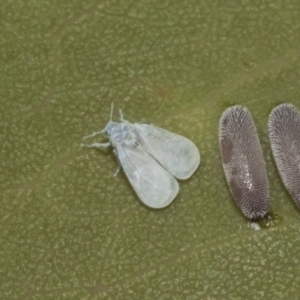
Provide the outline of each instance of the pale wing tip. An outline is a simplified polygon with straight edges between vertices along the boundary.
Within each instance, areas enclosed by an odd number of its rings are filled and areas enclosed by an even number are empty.
[[[177,181],[176,182],[177,184],[175,185],[173,190],[170,191],[172,192],[164,197],[166,199],[159,198],[161,199],[151,199],[141,196],[143,195],[138,195],[139,198],[142,203],[146,206],[153,209],[162,209],[168,207],[174,200],[177,196],[179,191],[179,185]]]
[[[188,160],[190,165],[188,169],[181,172],[179,171],[181,170],[171,171],[171,174],[175,177],[180,180],[186,180],[190,178],[196,171],[198,168],[200,164],[201,158],[199,150],[196,145],[192,142],[194,150],[190,152],[192,153],[190,156]]]
[[[183,179],[187,179],[189,178],[194,174],[199,167],[201,159],[200,153],[197,147],[195,145],[196,149],[194,163],[193,168],[191,168],[190,172],[191,173],[187,174],[187,177]]]

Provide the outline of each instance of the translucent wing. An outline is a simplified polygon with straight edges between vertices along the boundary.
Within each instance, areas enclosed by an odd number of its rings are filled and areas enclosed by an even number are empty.
[[[193,174],[199,165],[200,161],[200,155],[198,150],[194,143],[188,139],[184,137],[163,129],[151,125],[134,123],[136,124],[132,124],[133,129],[138,136],[138,142],[141,146],[146,151],[159,161],[161,165],[165,168],[174,176],[179,179],[187,179]]]
[[[178,193],[179,187],[178,183],[174,177],[166,170],[152,157],[138,145],[131,141],[125,140],[120,143],[116,149],[118,158],[122,166],[125,173],[136,193],[142,202],[149,207],[159,209],[167,206],[171,203]]]

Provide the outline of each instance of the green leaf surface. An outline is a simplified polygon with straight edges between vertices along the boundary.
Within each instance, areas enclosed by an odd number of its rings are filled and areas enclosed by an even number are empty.
[[[272,107],[283,102],[290,102],[300,108],[299,88],[300,52],[300,2],[296,0],[251,1],[243,0],[227,1],[107,0],[61,1],[5,1],[1,4],[0,43],[1,158],[0,189],[1,193],[0,232],[0,299],[189,299],[273,299],[299,299],[300,273],[300,213],[283,187],[271,154],[267,133],[267,120]],[[114,119],[118,119],[117,110],[122,109],[127,120],[155,125],[188,137],[200,148],[201,165],[189,181],[181,182],[179,195],[168,208],[156,211],[144,207],[138,199],[123,173],[113,178],[117,163],[112,151],[100,151],[80,148],[81,138],[104,127],[108,120],[112,100],[115,106]],[[221,112],[231,104],[243,104],[249,108],[255,121],[266,161],[270,185],[270,209],[279,219],[268,228],[253,232],[234,203],[224,178],[218,147],[218,123]]]

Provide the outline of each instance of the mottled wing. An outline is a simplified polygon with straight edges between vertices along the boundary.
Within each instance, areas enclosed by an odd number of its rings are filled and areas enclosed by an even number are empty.
[[[255,219],[263,217],[268,211],[269,196],[268,181],[264,158],[254,123],[250,113],[244,106],[237,105],[228,108],[223,113],[220,119],[219,126],[219,143],[225,176],[232,194],[237,204],[245,216],[251,219]]]
[[[269,136],[272,150],[275,161],[281,177],[286,187],[293,199],[300,209],[300,116],[299,112],[293,104],[281,104],[273,109],[269,117],[268,127],[269,129]]]
[[[149,207],[158,209],[168,206],[174,199],[178,193],[179,189],[179,185],[175,178],[142,148],[133,141],[123,140],[116,149],[118,158],[127,177],[139,198],[143,203]]]
[[[188,139],[182,136],[160,128],[151,125],[134,123],[132,126],[134,131],[138,134],[138,142],[141,146],[146,151],[158,161],[165,168],[174,176],[179,179],[187,179],[193,174],[198,167],[200,162],[200,155],[198,150],[194,143]]]

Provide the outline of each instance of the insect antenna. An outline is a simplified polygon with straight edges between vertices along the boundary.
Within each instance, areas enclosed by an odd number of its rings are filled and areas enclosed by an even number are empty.
[[[106,133],[107,129],[107,125],[106,126],[106,127],[99,131],[95,132],[90,135],[82,137],[84,138],[82,139],[86,139],[89,138],[94,137],[101,134]],[[113,105],[113,101],[111,104],[110,118],[108,123],[107,124],[109,124],[113,122],[112,120],[113,108],[114,108]]]
[[[110,118],[110,120],[108,121],[112,122],[112,118],[114,106],[112,101],[111,105]]]

